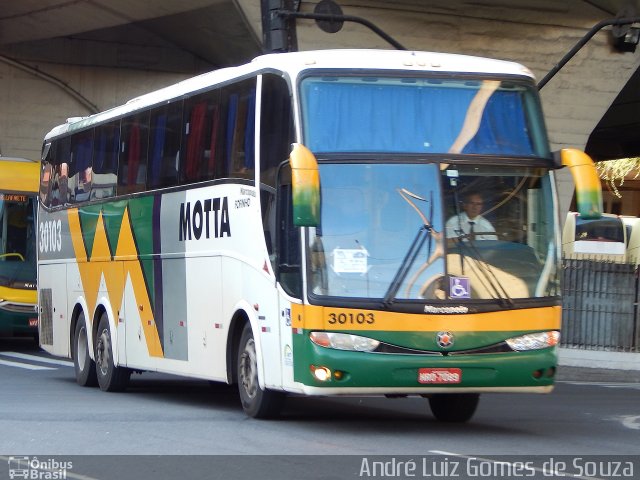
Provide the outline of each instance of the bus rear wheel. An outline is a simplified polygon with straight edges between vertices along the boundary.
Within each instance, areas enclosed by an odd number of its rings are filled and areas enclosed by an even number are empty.
[[[76,381],[80,386],[93,387],[97,385],[97,379],[95,362],[90,358],[88,346],[89,344],[84,313],[80,313],[75,326],[73,346],[73,358]]]
[[[432,413],[438,421],[452,423],[462,423],[471,419],[475,412],[479,402],[479,394],[436,394],[428,398]]]
[[[247,415],[256,418],[270,418],[277,417],[281,410],[285,397],[284,393],[261,388],[258,381],[257,356],[254,337],[250,325],[248,324],[244,327],[239,345],[237,359],[237,374],[239,394],[243,409]]]
[[[114,392],[124,390],[128,383],[132,371],[127,368],[115,366],[113,356],[113,347],[110,332],[109,322],[106,313],[103,313],[100,319],[95,350],[95,358],[97,379],[100,389],[104,391]]]

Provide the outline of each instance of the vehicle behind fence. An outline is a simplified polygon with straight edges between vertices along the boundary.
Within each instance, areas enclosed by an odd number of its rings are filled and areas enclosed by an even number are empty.
[[[638,266],[634,263],[619,263],[590,259],[563,259],[563,329],[560,346],[580,349],[631,352],[640,352],[640,322],[638,308],[639,291],[638,274]]]

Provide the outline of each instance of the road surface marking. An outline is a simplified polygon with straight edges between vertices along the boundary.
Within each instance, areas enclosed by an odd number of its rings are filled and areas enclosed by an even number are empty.
[[[46,358],[34,355],[30,355],[16,352],[0,352],[0,356],[4,356],[24,360],[30,360],[42,363],[58,365],[70,367],[74,366],[74,363],[70,361]]]
[[[57,370],[54,368],[34,365],[18,362],[14,362],[0,359],[0,365],[2,365],[14,367],[21,368],[29,370]]]

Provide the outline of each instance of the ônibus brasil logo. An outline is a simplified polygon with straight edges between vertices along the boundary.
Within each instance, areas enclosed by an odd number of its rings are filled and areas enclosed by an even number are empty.
[[[67,471],[72,469],[73,466],[71,461],[60,461],[52,458],[48,458],[44,460],[39,459],[36,457],[31,458],[27,456],[12,456],[8,457],[9,475],[10,480],[17,479],[50,480],[67,480]]]

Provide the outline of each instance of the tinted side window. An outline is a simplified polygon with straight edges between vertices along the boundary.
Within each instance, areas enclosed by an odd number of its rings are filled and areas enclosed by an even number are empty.
[[[214,90],[197,95],[185,101],[184,125],[182,147],[183,151],[182,156],[184,160],[181,164],[180,178],[186,182],[195,182],[224,177],[223,170],[224,164],[222,152],[221,120],[220,91]]]
[[[255,105],[256,101],[255,92],[256,79],[252,79],[235,84],[223,87],[221,101],[223,112],[222,120],[223,124],[224,154],[225,172],[229,177],[254,179],[255,157]]]
[[[279,164],[288,158],[294,138],[293,119],[290,94],[287,82],[283,78],[270,74],[263,76],[260,133],[261,142],[260,149],[260,159],[261,165],[260,170],[260,182],[275,188],[276,174]]]
[[[288,158],[291,143],[293,142],[293,129],[291,100],[287,82],[280,77],[271,74],[263,75],[261,100],[260,135],[260,195],[263,230],[268,253],[274,270],[276,270],[275,258],[276,236],[277,225],[276,218],[276,180],[279,164]]]
[[[149,135],[149,112],[144,112],[122,120],[120,159],[118,173],[118,194],[126,194],[145,190],[147,171],[147,158]]]
[[[93,136],[93,129],[77,133],[71,136],[71,158],[69,166],[69,199],[70,203],[76,203],[88,200],[90,194],[92,179]]]
[[[116,191],[118,164],[118,157],[120,141],[120,123],[117,121],[104,125],[98,126],[95,131],[92,188],[90,198],[95,199],[107,198],[115,195]]]
[[[39,194],[41,203],[48,207],[51,203],[51,197],[53,178],[52,149],[53,147],[51,143],[46,143],[43,147],[43,151],[41,165],[40,185]]]
[[[174,102],[151,111],[150,124],[151,133],[150,138],[148,164],[149,173],[147,182],[150,189],[176,185],[177,184],[182,123],[182,102]]]
[[[69,201],[69,189],[68,185],[69,181],[70,143],[70,137],[64,137],[53,141],[49,153],[52,172],[52,176],[49,199],[49,205],[53,206],[66,205]]]

